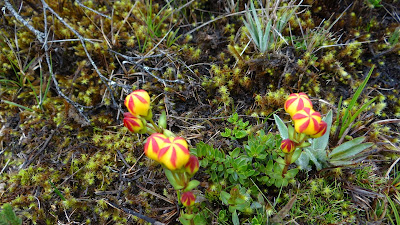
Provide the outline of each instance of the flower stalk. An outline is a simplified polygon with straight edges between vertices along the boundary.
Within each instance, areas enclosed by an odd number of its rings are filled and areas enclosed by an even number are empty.
[[[311,145],[307,140],[311,138],[318,138],[325,134],[327,127],[327,122],[322,121],[321,114],[313,109],[313,105],[308,97],[305,93],[296,93],[289,95],[284,106],[285,111],[290,115],[292,122],[294,126],[288,124],[288,138],[281,141],[281,149],[284,154],[284,166],[282,170],[282,177],[285,177],[285,174],[287,174],[289,166],[298,159],[303,149]],[[297,148],[300,151],[296,151]]]
[[[162,112],[157,125],[154,121],[150,103],[151,103],[149,94],[144,90],[136,90],[129,94],[126,98],[124,103],[129,112],[124,113],[124,125],[130,131],[134,133],[146,133],[150,135],[147,139],[144,148],[144,152],[147,157],[159,163],[163,166],[166,177],[176,191],[177,195],[177,200],[186,208],[186,212],[181,213],[180,219],[182,223],[194,225],[194,219],[193,209],[196,198],[192,191],[195,188],[201,183],[196,180],[190,180],[199,169],[199,163],[198,158],[190,154],[187,142],[184,138],[176,136],[174,133],[167,129],[166,113]]]

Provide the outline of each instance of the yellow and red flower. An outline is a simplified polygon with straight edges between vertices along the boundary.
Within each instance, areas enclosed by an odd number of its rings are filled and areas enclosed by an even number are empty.
[[[131,93],[125,98],[125,102],[124,103],[127,108],[131,114],[136,115],[144,116],[145,117],[149,114],[150,106],[150,97],[148,93],[144,90],[136,90]]]
[[[318,138],[322,136],[326,133],[327,129],[327,123],[325,121],[321,121],[319,124],[319,128],[318,132],[312,135],[309,136],[313,138]]]
[[[301,110],[296,112],[292,117],[293,121],[294,121],[295,129],[297,133],[303,133],[309,135],[313,135],[319,132],[319,125],[321,121],[321,116],[319,112],[317,112],[310,108],[304,108]]]
[[[281,147],[280,145],[282,152],[283,152],[287,154],[292,152],[294,151],[296,147],[295,148],[295,144],[292,140],[288,139],[285,139],[281,141]]]
[[[163,147],[159,150],[158,155],[158,160],[163,164],[170,170],[176,170],[181,168],[188,163],[190,156],[187,143],[186,140],[181,137],[177,137],[173,138],[171,137],[167,139],[165,139]]]
[[[144,125],[141,119],[136,116],[132,115],[130,112],[126,112],[122,115],[124,115],[124,119],[123,120],[124,126],[128,128],[131,132],[137,133],[141,131],[144,127]]]
[[[160,150],[168,139],[165,135],[159,133],[155,133],[148,137],[148,138],[146,143],[144,147],[144,152],[147,157],[154,160],[158,162],[160,162],[158,157]]]
[[[285,111],[291,116],[293,116],[296,112],[301,110],[304,108],[311,108],[313,107],[311,102],[307,95],[305,93],[301,92],[302,93],[296,93],[290,94],[285,103],[284,106]]]
[[[193,155],[190,155],[189,161],[186,163],[185,168],[186,172],[192,176],[199,170],[199,161],[197,157]]]
[[[196,198],[194,194],[190,191],[186,192],[184,192],[181,197],[181,201],[184,206],[187,207],[192,206],[195,202]]]

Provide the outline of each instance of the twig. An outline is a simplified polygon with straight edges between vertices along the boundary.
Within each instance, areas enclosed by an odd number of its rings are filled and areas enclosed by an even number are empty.
[[[34,33],[38,40],[42,43],[44,43],[45,37],[45,33],[41,32],[36,29],[31,25],[30,25],[28,21],[24,20],[15,10],[10,3],[9,0],[4,0],[6,8],[10,11],[12,15],[26,27],[33,33]]]
[[[95,13],[104,17],[106,17],[106,18],[111,20],[111,17],[95,10],[86,6],[79,1],[81,0],[75,0],[75,1],[78,5],[91,11]]]
[[[58,15],[44,0],[41,0],[44,9],[44,13],[46,9],[50,11],[54,16],[56,16],[58,20],[72,32],[77,36],[81,43],[87,57],[89,61],[93,67],[100,78],[106,86],[110,93],[110,95],[113,105],[115,108],[119,108],[119,105],[117,104],[113,95],[112,89],[110,88],[108,83],[114,82],[115,83],[114,81],[109,81],[106,77],[102,75],[97,66],[94,62],[89,53],[86,47],[85,41],[87,41],[91,43],[93,43],[94,42],[90,41],[83,37],[74,29],[66,22],[65,22],[63,18]]]
[[[399,158],[395,160],[389,168],[385,175],[385,179],[386,177],[388,180],[389,176],[389,175],[391,171],[398,162],[399,162],[400,158]]]
[[[126,161],[120,151],[118,149],[116,150],[118,154],[118,155],[128,169],[129,168],[131,167]]]
[[[139,217],[141,219],[145,220],[145,221],[155,225],[164,225],[164,223],[162,223],[154,219],[141,214],[134,211],[130,209],[123,207],[120,206],[112,202],[106,201],[106,203],[113,207],[117,209],[122,210],[126,213],[131,214],[131,215]]]
[[[52,69],[49,54],[48,55],[49,50],[46,33],[47,34],[48,34],[47,29],[47,23],[46,10],[45,6],[43,11],[44,19],[44,25],[45,32],[42,32],[36,29],[32,26],[18,14],[9,2],[9,0],[4,0],[6,8],[10,11],[15,18],[19,21],[33,33],[34,33],[39,42],[42,43],[45,49],[46,61],[48,65],[50,75],[58,93],[61,96],[69,103],[75,107],[79,113],[86,121],[86,122],[90,122],[88,118],[83,114],[83,108],[92,108],[90,107],[84,106],[77,103],[73,101],[69,98],[61,91],[59,86]]]
[[[123,64],[128,63],[132,64],[138,67],[161,83],[166,86],[170,86],[166,83],[175,83],[184,84],[184,81],[178,79],[174,80],[169,80],[163,79],[154,75],[150,70],[157,70],[157,68],[153,68],[143,65],[142,65],[135,61],[133,60],[139,59],[141,60],[145,58],[154,57],[163,56],[163,54],[155,55],[152,56],[136,57],[127,56],[117,52],[110,49],[109,50],[109,51],[127,60],[122,62]]]
[[[50,135],[49,136],[46,140],[42,147],[35,153],[35,155],[23,163],[20,167],[20,169],[24,169],[32,163],[32,162],[47,146],[54,135],[56,131],[57,130],[52,130]]]

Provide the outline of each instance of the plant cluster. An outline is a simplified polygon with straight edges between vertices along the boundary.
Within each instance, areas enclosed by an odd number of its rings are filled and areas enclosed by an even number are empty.
[[[171,184],[177,192],[177,200],[187,209],[181,213],[179,219],[183,225],[193,225],[198,221],[202,221],[200,217],[193,213],[193,208],[196,198],[192,190],[198,186],[200,182],[196,180],[190,180],[199,169],[199,162],[196,156],[190,154],[187,143],[185,139],[176,135],[166,128],[167,124],[165,111],[160,117],[157,125],[152,119],[153,115],[151,108],[150,96],[146,91],[141,89],[131,92],[125,99],[125,105],[130,112],[124,113],[124,126],[134,133],[146,133],[151,134],[147,139],[144,148],[144,152],[147,157],[163,165],[165,174]]]

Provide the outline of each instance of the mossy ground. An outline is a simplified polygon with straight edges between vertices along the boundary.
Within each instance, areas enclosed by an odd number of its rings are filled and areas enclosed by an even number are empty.
[[[372,65],[376,68],[362,95],[358,107],[374,96],[379,98],[359,117],[345,139],[365,136],[374,146],[360,163],[344,168],[327,168],[320,171],[299,172],[294,183],[281,189],[259,184],[258,195],[251,188],[240,194],[254,200],[264,195],[266,199],[257,201],[263,207],[241,212],[240,223],[254,223],[275,215],[283,216],[284,222],[304,224],[350,224],[372,222],[391,223],[396,217],[385,196],[392,198],[399,207],[396,192],[398,184],[392,181],[399,175],[398,164],[394,163],[399,154],[400,80],[400,43],[392,36],[400,29],[399,1],[389,0],[374,6],[370,1],[304,1],[282,32],[287,44],[278,38],[268,53],[261,54],[252,42],[243,24],[245,1],[206,1],[83,1],[86,8],[75,1],[47,1],[50,7],[72,27],[68,28],[47,10],[45,25],[41,1],[11,1],[10,5],[37,30],[44,32],[47,23],[47,35],[51,64],[47,63],[43,43],[7,10],[0,18],[1,46],[0,63],[0,109],[0,188],[1,204],[10,203],[26,224],[69,224],[76,223],[99,224],[145,224],[144,220],[132,215],[131,211],[175,225],[179,211],[174,190],[165,177],[160,166],[143,156],[143,142],[147,136],[129,133],[122,125],[123,101],[128,91],[138,88],[145,89],[151,94],[155,119],[163,109],[167,111],[169,128],[186,139],[193,148],[200,142],[204,142],[227,154],[237,147],[242,148],[247,139],[232,140],[219,134],[232,124],[225,121],[235,112],[251,125],[254,132],[264,128],[268,132],[277,133],[274,121],[267,118],[274,112],[288,120],[282,108],[288,93],[304,91],[311,97],[316,108],[324,115],[331,109],[336,110],[341,95],[346,106]],[[198,207],[208,224],[232,223],[231,212],[218,196],[221,189],[230,192],[237,184],[212,182],[205,167],[194,177],[201,182],[197,193],[201,202]],[[333,131],[329,147],[334,148],[340,140]],[[87,54],[72,28],[85,38]],[[102,80],[90,61],[89,55],[101,74],[112,82]],[[82,106],[75,107],[62,95],[58,89],[69,99]],[[296,196],[296,202],[291,201]]]

